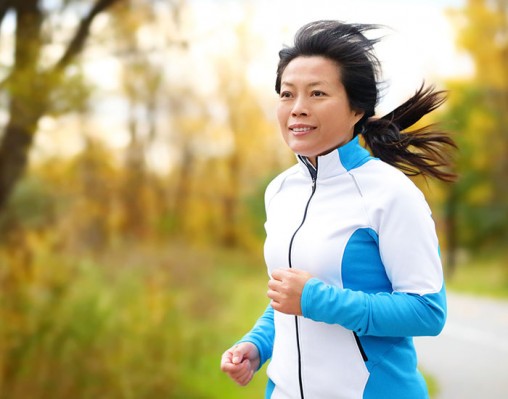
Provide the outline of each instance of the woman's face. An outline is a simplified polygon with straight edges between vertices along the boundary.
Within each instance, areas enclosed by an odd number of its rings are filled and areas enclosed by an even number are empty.
[[[354,127],[364,114],[351,109],[345,89],[342,83],[339,69],[336,63],[322,56],[300,56],[291,61],[282,73],[279,105],[277,109],[277,115],[282,135],[287,144],[293,152],[306,157],[315,165],[316,156],[326,153],[352,140]]]

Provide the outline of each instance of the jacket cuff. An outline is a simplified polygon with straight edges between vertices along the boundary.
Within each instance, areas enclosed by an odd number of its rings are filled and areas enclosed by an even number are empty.
[[[310,278],[304,286],[301,297],[301,301],[300,305],[301,305],[302,314],[304,317],[312,319],[312,306],[313,302],[312,300],[313,294],[315,290],[319,285],[323,284],[323,282],[316,278]]]

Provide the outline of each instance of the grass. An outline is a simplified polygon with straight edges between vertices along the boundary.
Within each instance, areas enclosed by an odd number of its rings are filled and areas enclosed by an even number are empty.
[[[121,398],[230,399],[240,397],[248,399],[263,397],[265,379],[257,377],[248,388],[237,387],[219,368],[221,354],[247,331],[267,304],[264,295],[265,273],[263,264],[254,256],[246,256],[237,252],[190,248],[180,243],[170,243],[164,248],[146,248],[134,246],[111,251],[101,257],[73,256],[42,251],[36,254],[30,273],[21,278],[4,263],[0,264],[0,399]]]
[[[430,398],[434,398],[439,392],[439,387],[437,382],[435,378],[424,370],[420,370],[424,376],[428,389]]]
[[[494,256],[483,256],[473,259],[464,262],[457,267],[453,275],[447,278],[447,288],[452,291],[496,298],[508,299],[508,268],[506,265],[508,259],[506,255],[500,255]]]

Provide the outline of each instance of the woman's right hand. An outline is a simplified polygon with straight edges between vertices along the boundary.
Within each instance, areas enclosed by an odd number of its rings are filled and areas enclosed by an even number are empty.
[[[230,348],[223,353],[221,360],[221,370],[227,374],[238,384],[242,386],[247,385],[251,380],[255,372],[259,368],[260,360],[258,349],[253,343],[248,342],[244,342]]]

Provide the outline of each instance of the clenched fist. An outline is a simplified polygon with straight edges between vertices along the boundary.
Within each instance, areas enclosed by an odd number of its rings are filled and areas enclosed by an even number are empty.
[[[244,342],[230,348],[222,355],[221,362],[221,370],[227,374],[238,384],[243,386],[248,384],[251,380],[255,372],[260,367],[260,357],[256,346],[249,342]]]
[[[268,283],[268,290],[267,295],[271,300],[271,305],[273,309],[283,313],[295,315],[302,315],[301,304],[301,295],[306,282],[313,277],[307,272],[301,270],[289,268],[290,269],[277,269],[272,272],[271,278]]]

